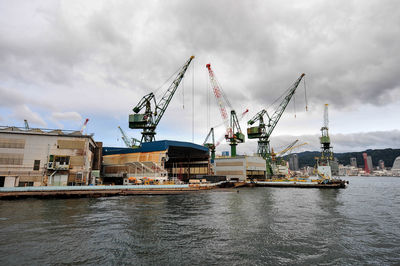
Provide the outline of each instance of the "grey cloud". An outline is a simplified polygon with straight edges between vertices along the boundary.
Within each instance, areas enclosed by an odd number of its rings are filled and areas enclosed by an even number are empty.
[[[1,87],[0,85],[0,105],[3,107],[10,107],[21,104],[24,104],[27,100],[22,94],[14,90],[7,88]]]
[[[24,96],[17,102],[21,104],[47,105],[52,112],[76,111],[83,114],[81,101],[87,102],[84,108],[89,111],[117,115],[131,109],[143,95],[157,88],[194,53],[195,57],[196,103],[203,106],[207,102],[203,81],[206,76],[205,64],[210,63],[215,66],[217,77],[237,111],[249,107],[251,116],[262,108],[270,105],[302,72],[306,73],[309,105],[329,103],[337,110],[363,104],[383,105],[400,100],[399,62],[400,28],[395,26],[400,24],[400,3],[396,1],[338,1],[332,2],[310,1],[262,1],[240,2],[206,0],[202,1],[127,2],[57,3],[49,2],[38,5],[7,4],[17,12],[0,11],[3,18],[0,28],[0,86],[14,88]],[[296,98],[296,105],[304,105],[303,95]],[[170,117],[165,117],[166,123],[172,121],[175,116],[171,113]],[[31,102],[35,95],[42,97],[41,101]],[[204,116],[199,118],[199,125],[204,122]],[[171,104],[181,104],[175,98]],[[184,125],[190,117],[180,122]],[[8,93],[15,100],[17,95]],[[215,106],[215,100],[211,98],[211,104]],[[19,9],[26,11],[20,14]]]

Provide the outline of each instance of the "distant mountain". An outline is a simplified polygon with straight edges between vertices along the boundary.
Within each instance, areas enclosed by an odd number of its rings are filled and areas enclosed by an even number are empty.
[[[339,163],[345,165],[350,165],[350,158],[355,157],[357,161],[357,167],[364,167],[364,160],[361,154],[365,152],[372,157],[372,162],[374,167],[378,166],[379,160],[383,160],[386,167],[392,167],[394,161],[396,157],[400,156],[400,149],[393,149],[387,148],[389,149],[369,149],[364,151],[358,152],[334,153],[334,157],[338,159]],[[297,153],[299,161],[299,167],[310,166],[315,166],[315,157],[320,157],[320,152],[314,151],[307,151],[305,152]]]

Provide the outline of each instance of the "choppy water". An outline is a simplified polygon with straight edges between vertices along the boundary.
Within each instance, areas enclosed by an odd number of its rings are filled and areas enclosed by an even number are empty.
[[[400,178],[382,177],[351,177],[348,189],[334,190],[283,188],[248,188],[226,192],[209,192],[187,195],[153,196],[135,196],[89,199],[43,200],[33,199],[9,201],[0,201],[0,265],[86,264],[179,265],[206,265],[210,264],[229,265],[301,264],[305,265],[368,264],[385,265],[400,264]]]

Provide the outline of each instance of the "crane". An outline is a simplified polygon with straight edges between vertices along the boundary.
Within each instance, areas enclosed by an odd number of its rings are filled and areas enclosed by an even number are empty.
[[[140,143],[147,142],[151,142],[155,140],[156,128],[167,108],[183,77],[194,56],[191,56],[187,62],[180,68],[179,72],[172,83],[162,97],[157,103],[154,93],[152,92],[144,96],[140,101],[133,109],[134,114],[129,114],[129,128],[134,129],[143,129],[141,133],[142,137]],[[151,105],[152,101],[154,104],[154,112],[152,109]],[[144,113],[138,113],[144,108]]]
[[[271,161],[270,136],[275,128],[279,120],[291,99],[295,92],[300,82],[305,75],[304,73],[290,86],[286,95],[278,107],[272,115],[272,116],[269,115],[266,109],[259,111],[253,118],[248,121],[248,125],[252,125],[259,120],[259,126],[247,127],[247,134],[249,139],[253,139],[258,138],[258,146],[257,153],[265,159],[266,159],[266,168],[267,176],[272,176],[273,172],[272,170]],[[269,124],[265,125],[263,116],[267,114]]]
[[[80,132],[82,135],[86,127],[89,120],[90,119],[86,118],[85,121],[82,126],[80,130]]]
[[[328,160],[333,160],[333,154],[329,135],[328,130],[328,126],[329,122],[328,117],[328,104],[325,104],[324,109],[324,123],[322,128],[321,129],[321,135],[320,139],[321,147],[321,161]]]
[[[27,120],[25,118],[24,123],[25,129],[28,130],[30,129],[29,125]]]
[[[271,155],[272,167],[274,175],[287,175],[288,171],[289,171],[287,162],[283,158],[284,156],[288,156],[285,154],[294,149],[302,146],[307,144],[309,143],[303,143],[295,145],[298,141],[299,140],[296,140],[290,144],[284,149],[278,153],[274,153],[273,148],[271,148]]]
[[[292,151],[292,150],[308,144],[307,142],[303,143],[300,144],[296,145],[295,145],[289,148],[287,148],[284,150],[276,154],[277,156],[281,157],[286,156],[286,153],[290,152],[288,151]]]
[[[206,138],[203,143],[203,146],[207,147],[211,152],[211,163],[213,163],[215,158],[215,147],[216,149],[214,134],[214,128],[211,128]],[[211,142],[209,142],[209,138],[211,137]]]
[[[213,88],[213,91],[219,107],[222,119],[225,125],[226,131],[225,138],[229,143],[231,147],[231,156],[234,157],[236,156],[236,146],[240,143],[245,143],[245,137],[241,130],[239,122],[235,111],[232,107],[228,99],[220,87],[218,82],[212,69],[210,64],[207,64],[206,67],[208,70],[211,84]],[[226,109],[226,104],[230,109],[230,116],[229,118]]]
[[[323,179],[331,179],[332,176],[331,163],[334,160],[332,148],[328,131],[328,126],[329,122],[328,117],[328,104],[325,104],[324,109],[323,125],[321,128],[321,135],[320,139],[321,149],[321,157],[315,157],[316,161],[317,169],[318,176],[319,176]]]
[[[284,154],[292,148],[299,140],[297,139],[291,143],[283,150],[277,153],[275,153],[273,148],[271,148],[271,160],[274,161],[276,160],[276,157],[282,154]]]
[[[131,148],[137,148],[139,143],[141,142],[135,138],[131,138],[131,140],[130,140],[120,126],[118,126],[118,128],[120,131],[122,136],[122,140],[123,140],[126,146],[126,147]]]
[[[221,123],[211,128],[204,142],[203,141],[203,146],[208,147],[211,153],[211,163],[213,163],[215,158],[215,150],[216,148],[221,142],[225,136],[226,135],[221,136],[215,143],[215,139],[214,128],[221,126],[221,125],[225,123]],[[238,121],[242,121],[240,120],[247,114],[249,110],[247,109],[239,116]],[[208,142],[210,137],[212,142]]]

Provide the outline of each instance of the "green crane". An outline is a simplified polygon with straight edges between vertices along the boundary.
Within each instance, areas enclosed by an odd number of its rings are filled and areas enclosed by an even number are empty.
[[[118,128],[120,130],[122,137],[123,142],[125,143],[126,147],[131,148],[138,148],[138,144],[140,144],[140,141],[135,138],[131,138],[131,141],[129,138],[125,133],[119,125]]]
[[[221,88],[215,76],[214,72],[211,68],[211,64],[207,64],[206,67],[208,69],[210,80],[217,103],[218,103],[222,119],[225,125],[226,131],[225,139],[228,141],[231,148],[231,157],[236,157],[236,146],[240,143],[245,143],[245,136],[242,132],[239,123],[236,113],[233,109],[227,97]],[[231,109],[230,114],[230,120],[226,110],[226,105]]]
[[[266,160],[266,168],[267,176],[269,177],[273,175],[272,167],[272,163],[270,143],[270,136],[275,128],[279,120],[291,99],[295,92],[298,86],[305,74],[304,73],[290,86],[286,95],[278,107],[275,111],[270,117],[266,109],[264,109],[257,113],[253,118],[248,121],[248,125],[252,125],[259,120],[259,126],[249,127],[248,126],[247,133],[249,139],[254,139],[258,138],[258,146],[257,153],[261,156]],[[268,124],[266,125],[264,121],[264,115],[267,115],[268,119]]]
[[[216,149],[214,134],[214,128],[211,128],[204,142],[203,141],[203,146],[207,147],[211,152],[211,163],[213,163],[215,158],[215,147]],[[209,138],[211,137],[211,142],[209,142]]]
[[[144,96],[137,105],[133,109],[134,114],[129,114],[129,128],[134,129],[143,129],[141,133],[142,137],[140,143],[146,142],[150,142],[155,141],[156,128],[167,108],[183,77],[189,65],[194,58],[192,55],[187,62],[181,67],[179,72],[174,80],[162,97],[157,103],[155,96],[152,92]],[[152,110],[151,102],[155,103],[154,104],[154,109]],[[138,113],[144,108],[144,113]]]
[[[334,160],[333,155],[333,153],[330,139],[328,131],[328,126],[329,122],[328,117],[328,104],[325,104],[324,109],[324,123],[322,129],[321,127],[321,132],[322,134],[320,138],[321,148],[321,162],[327,163],[325,164],[329,166],[329,161],[333,161]]]

